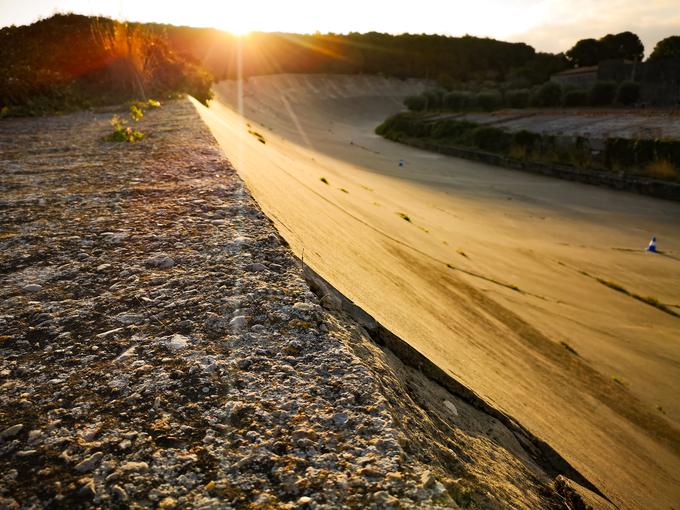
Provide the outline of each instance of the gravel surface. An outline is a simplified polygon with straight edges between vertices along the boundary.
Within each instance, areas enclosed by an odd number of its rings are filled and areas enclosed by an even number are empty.
[[[501,444],[496,425],[470,433],[443,428],[405,396],[409,391],[378,348],[370,347],[359,326],[323,308],[306,283],[301,268],[235,173],[188,101],[180,100],[148,113],[138,126],[148,136],[137,144],[105,142],[110,114],[88,112],[40,119],[11,119],[0,124],[0,508],[279,508],[517,506],[508,502],[514,497],[530,506],[555,501],[539,468]],[[465,413],[464,404],[438,396],[440,421]],[[456,445],[427,444],[437,429],[437,442],[454,441]]]

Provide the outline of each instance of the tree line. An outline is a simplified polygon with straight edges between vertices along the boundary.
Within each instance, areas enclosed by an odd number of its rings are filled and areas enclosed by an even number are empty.
[[[185,27],[157,24],[124,23],[104,18],[59,14],[28,26],[0,28],[0,108],[9,107],[12,112],[31,113],[109,103],[152,95],[160,97],[185,91],[202,100],[209,99],[212,80],[282,73],[382,74],[402,78],[412,77],[436,80],[443,89],[475,92],[474,98],[451,95],[448,102],[465,101],[486,105],[498,100],[518,103],[548,94],[536,89],[553,74],[570,67],[586,65],[604,58],[640,59],[645,49],[636,35],[629,32],[581,41],[564,54],[541,53],[525,43],[510,43],[487,38],[415,34],[394,35],[379,33],[320,34],[254,33],[242,38],[214,29]],[[659,42],[650,59],[680,55],[680,36]],[[561,100],[575,101],[577,95],[563,91]]]
[[[629,81],[618,83],[600,80],[587,89],[563,87],[557,83],[549,81],[541,85],[530,88],[504,90],[500,89],[486,89],[481,91],[432,89],[417,95],[407,97],[403,102],[410,111],[451,111],[455,112],[474,111],[491,111],[503,108],[513,108],[520,109],[532,107],[579,107],[592,106],[601,107],[615,105],[631,106],[637,103],[641,94],[639,84]]]
[[[72,14],[58,14],[27,26],[0,28],[0,115],[27,115],[58,111],[67,111],[85,107],[116,103],[135,98],[160,97],[187,92],[204,101],[210,97],[211,75],[195,61],[187,60],[174,51],[161,35],[139,23],[124,23],[105,18],[90,17]]]

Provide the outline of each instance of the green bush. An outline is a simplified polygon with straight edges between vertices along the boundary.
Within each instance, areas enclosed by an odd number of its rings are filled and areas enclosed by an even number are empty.
[[[114,115],[111,120],[111,124],[114,130],[112,134],[105,138],[107,141],[118,142],[125,142],[134,143],[144,138],[144,134],[136,129],[129,127],[124,119],[120,119],[117,115]]]
[[[482,110],[487,111],[492,111],[497,109],[501,107],[503,103],[502,96],[499,91],[484,91],[476,94],[476,103]]]
[[[528,151],[532,150],[539,145],[542,138],[540,134],[532,132],[526,130],[522,130],[514,133],[512,141],[514,145],[525,148]]]
[[[624,81],[619,85],[616,97],[616,102],[627,106],[635,104],[639,100],[640,92],[640,87],[638,83],[630,81]]]
[[[512,141],[512,135],[511,135],[502,129],[491,126],[480,126],[471,131],[470,136],[470,140],[474,146],[478,147],[484,150],[503,153],[509,149]]]
[[[530,105],[531,93],[528,89],[517,89],[515,90],[510,90],[506,93],[505,97],[507,105],[513,108],[526,108]]]
[[[563,100],[563,105],[567,107],[576,107],[587,106],[589,103],[589,95],[587,91],[583,90],[569,90],[564,93]]]
[[[607,81],[597,81],[590,90],[589,101],[592,106],[604,106],[611,105],[615,98],[617,90],[617,86],[615,82]]]
[[[442,90],[438,89],[424,91],[423,95],[427,101],[426,109],[430,110],[434,110],[442,108],[444,104],[444,99],[446,92]]]
[[[376,134],[392,138],[398,135],[405,135],[411,137],[426,137],[430,136],[432,128],[432,123],[425,122],[420,118],[415,117],[413,113],[399,113],[390,117],[375,129]]]
[[[540,86],[534,95],[533,102],[535,106],[544,107],[552,107],[561,105],[562,92],[562,88],[559,84],[549,81]]]
[[[444,107],[449,110],[456,111],[462,111],[468,106],[469,102],[469,94],[461,91],[452,91],[445,95],[444,100]]]
[[[415,95],[411,96],[405,97],[404,104],[407,108],[412,111],[422,111],[426,110],[428,105],[427,100],[423,95]]]
[[[453,120],[443,120],[434,123],[430,134],[435,138],[441,138],[448,137],[456,139],[459,139],[478,126],[472,122]]]

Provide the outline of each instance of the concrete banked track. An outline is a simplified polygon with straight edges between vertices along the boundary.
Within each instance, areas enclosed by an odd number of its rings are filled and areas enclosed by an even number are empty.
[[[299,257],[387,328],[494,407],[511,416],[557,450],[620,508],[669,508],[680,500],[680,343],[680,204],[488,166],[425,152],[381,139],[372,130],[389,114],[400,110],[403,96],[422,90],[423,83],[371,77],[279,75],[218,84],[211,108],[197,107],[254,195]],[[646,254],[643,249],[653,234],[658,237],[663,254]]]

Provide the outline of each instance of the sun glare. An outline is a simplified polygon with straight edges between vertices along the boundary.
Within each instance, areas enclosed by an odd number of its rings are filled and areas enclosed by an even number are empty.
[[[230,33],[235,36],[240,38],[248,36],[251,32],[252,31],[248,29],[244,27],[245,28],[233,28],[226,30]]]

